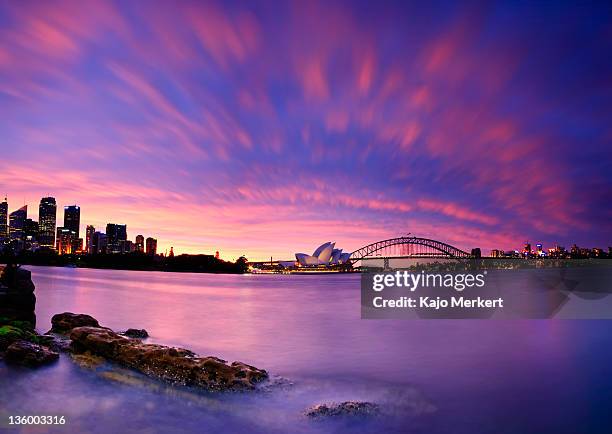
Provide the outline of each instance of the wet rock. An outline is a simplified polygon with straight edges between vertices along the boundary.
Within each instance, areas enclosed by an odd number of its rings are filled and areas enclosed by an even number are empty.
[[[60,334],[52,333],[48,332],[47,334],[37,336],[36,341],[41,344],[50,348],[55,351],[60,352],[70,352],[70,347],[71,341],[67,336]]]
[[[125,336],[132,338],[144,339],[149,337],[149,336],[148,332],[144,329],[136,329],[130,328],[121,334]]]
[[[70,335],[72,351],[76,354],[87,352],[136,370],[146,375],[172,384],[202,387],[211,391],[234,390],[250,390],[255,388],[256,384],[268,378],[268,372],[240,362],[229,364],[224,360],[214,357],[200,357],[188,350],[153,344],[145,344],[138,340],[125,337],[118,334],[109,329],[93,327],[79,327],[73,329]]]
[[[369,402],[350,401],[340,403],[320,404],[312,407],[306,410],[305,415],[311,418],[319,418],[351,416],[374,416],[380,414],[380,408],[377,404]]]
[[[80,366],[84,368],[91,369],[95,369],[105,364],[105,359],[99,356],[93,355],[88,352],[87,353],[77,354],[72,354],[70,355],[73,361]]]
[[[52,362],[58,359],[59,355],[58,353],[46,347],[30,342],[21,340],[13,343],[7,348],[4,358],[9,363],[17,364],[31,367],[35,367]]]
[[[89,315],[85,314],[77,314],[69,312],[64,312],[53,316],[51,320],[52,327],[49,333],[68,334],[73,329],[79,327],[100,327],[100,325],[96,319]]]

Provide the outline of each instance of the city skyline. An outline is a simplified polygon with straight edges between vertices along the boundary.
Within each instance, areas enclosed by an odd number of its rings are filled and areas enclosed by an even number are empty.
[[[86,238],[80,237],[80,205],[64,205],[63,226],[56,225],[57,200],[53,197],[44,197],[40,199],[39,214],[45,213],[45,224],[33,220],[31,215],[27,214],[28,204],[24,205],[13,212],[6,212],[10,210],[6,197],[0,204],[0,241],[4,238],[11,240],[13,236],[10,229],[13,217],[19,213],[23,213],[20,229],[24,236],[28,235],[28,221],[34,225],[35,239],[39,247],[49,247],[61,254],[96,254],[100,253],[119,254],[138,252],[154,255],[158,254],[158,240],[150,236],[145,239],[143,234],[136,235],[133,242],[127,234],[127,224],[106,223],[104,232],[96,230],[94,225],[85,224]],[[521,257],[540,256],[565,257],[571,253],[575,257],[596,257],[612,255],[612,246],[598,245],[593,247],[578,246],[575,242],[569,249],[558,243],[546,247],[542,242],[534,244],[534,250],[530,241],[526,240],[521,248],[515,246],[501,249],[491,249],[489,257]],[[320,246],[311,257],[302,253],[295,253],[296,261],[302,263],[305,259],[319,256],[319,250],[325,248],[336,255],[334,261],[339,261],[343,249],[333,249],[335,243],[329,242]],[[174,247],[170,246],[170,251],[160,252],[163,256],[174,256]],[[54,234],[55,242],[46,239],[50,230]],[[482,249],[478,247],[471,251],[478,250],[477,257],[482,255]],[[189,254],[211,254],[210,252],[198,251]],[[346,251],[344,262],[351,254]],[[219,258],[219,251],[215,251],[214,257]],[[65,244],[71,245],[69,249],[65,249]]]
[[[158,250],[184,253],[219,252],[226,258],[285,259],[323,239],[333,240],[350,251],[370,242],[409,232],[449,242],[463,249],[510,249],[529,239],[548,245],[608,247],[612,239],[612,131],[608,119],[612,67],[606,56],[612,49],[609,6],[485,4],[437,6],[417,3],[289,2],[272,7],[258,2],[151,3],[145,10],[136,4],[91,1],[87,4],[34,2],[2,3],[3,28],[0,32],[0,152],[0,187],[9,195],[10,213],[27,202],[29,217],[38,219],[38,201],[46,195],[56,197],[58,206],[78,204],[81,208],[81,239],[89,223],[100,230],[110,221],[126,223],[132,234],[154,234],[160,241]]]

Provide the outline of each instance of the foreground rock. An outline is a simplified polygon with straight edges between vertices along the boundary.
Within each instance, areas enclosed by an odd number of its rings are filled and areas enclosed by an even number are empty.
[[[65,334],[69,334],[72,329],[79,327],[100,327],[100,325],[96,319],[89,315],[85,314],[76,314],[69,312],[64,312],[53,316],[51,320],[52,326],[50,333]]]
[[[34,294],[35,287],[31,279],[31,272],[13,264],[7,264],[6,267],[0,267],[0,318],[7,320],[29,321],[34,327],[35,323],[35,308],[36,298]]]
[[[374,416],[380,414],[380,409],[378,405],[370,402],[348,401],[340,403],[323,404],[317,405],[306,410],[305,415],[312,418],[320,418],[346,416]]]
[[[135,329],[131,328],[122,333],[122,335],[132,338],[144,339],[149,337],[149,336],[148,332],[144,329]]]
[[[224,360],[214,357],[200,357],[186,349],[169,347],[153,344],[145,344],[137,340],[124,337],[109,329],[94,327],[79,327],[73,329],[69,336],[72,341],[71,348],[75,354],[90,353],[133,369],[152,377],[176,385],[203,387],[211,391],[234,390],[250,390],[255,388],[256,384],[268,378],[268,372],[240,362],[229,364]]]
[[[6,350],[4,358],[9,363],[32,367],[37,367],[57,360],[60,357],[58,353],[46,347],[27,341],[21,340],[13,343]]]

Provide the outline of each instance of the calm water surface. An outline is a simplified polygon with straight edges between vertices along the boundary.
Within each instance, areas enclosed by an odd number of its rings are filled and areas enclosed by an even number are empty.
[[[420,321],[360,320],[359,275],[284,276],[280,275],[215,275],[30,267],[36,285],[38,330],[47,331],[52,314],[68,311],[91,314],[106,326],[119,330],[131,327],[148,329],[151,341],[190,348],[197,353],[250,363],[294,384],[252,394],[205,394],[122,377],[111,381],[97,372],[80,368],[64,355],[57,364],[38,370],[0,366],[0,431],[17,432],[6,424],[7,415],[64,414],[68,422],[64,428],[30,428],[29,432],[187,432],[255,432],[328,433],[332,432],[497,433],[612,433],[612,330],[608,321]],[[388,411],[384,417],[365,421],[311,421],[302,416],[303,409],[323,401],[366,400],[379,402]]]

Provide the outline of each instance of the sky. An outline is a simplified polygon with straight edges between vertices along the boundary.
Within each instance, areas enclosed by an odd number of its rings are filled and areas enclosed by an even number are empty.
[[[28,216],[37,219],[39,198],[49,195],[57,197],[60,225],[65,204],[81,206],[81,225],[92,224],[103,231],[107,222],[126,223],[131,240],[138,234],[158,238],[160,252],[173,246],[176,253],[220,253],[222,258],[290,259],[296,251],[310,253],[321,243],[331,241],[348,252],[375,241],[409,233],[450,243],[462,249],[514,249],[526,242],[608,248],[612,243],[612,12],[611,3],[525,2],[246,1],[242,2],[138,1],[106,2],[0,1],[0,194],[8,196],[10,211],[28,203]]]

